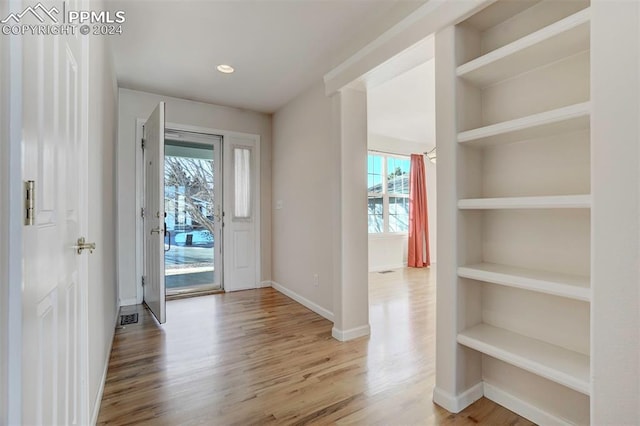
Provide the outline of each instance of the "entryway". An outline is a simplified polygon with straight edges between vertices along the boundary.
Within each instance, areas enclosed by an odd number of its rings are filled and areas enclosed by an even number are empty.
[[[220,136],[181,131],[166,131],[165,136],[164,182],[165,204],[165,284],[167,297],[193,295],[223,289],[221,224],[222,216],[222,165],[221,144],[222,140]]]
[[[167,296],[209,293],[213,291],[230,291],[257,288],[260,284],[260,212],[258,208],[260,201],[259,171],[260,157],[260,136],[165,122],[165,102],[159,102],[147,120],[138,120],[138,133],[141,137],[140,186],[142,220],[139,229],[141,236],[139,240],[142,253],[141,272],[142,300],[161,324],[166,322],[165,303]]]

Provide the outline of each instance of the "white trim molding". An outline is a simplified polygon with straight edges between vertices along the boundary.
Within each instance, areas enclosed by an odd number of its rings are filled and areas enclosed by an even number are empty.
[[[271,281],[271,287],[290,298],[311,310],[321,316],[328,320],[333,322],[334,318],[334,313],[326,309],[304,297],[282,285],[276,282]]]
[[[434,388],[433,397],[433,402],[452,413],[458,413],[479,399],[484,395],[483,382],[480,382],[463,392],[457,396],[451,394],[437,387]]]
[[[272,281],[266,280],[261,282],[260,282],[257,287],[258,288],[265,288],[272,287],[273,285]]]
[[[115,330],[118,325],[118,322],[120,310],[117,306],[115,313],[113,332],[110,339],[104,366],[100,384],[95,400],[91,409],[91,424],[93,425],[97,424],[98,416],[100,411],[108,370],[111,352],[113,346],[113,342],[115,338]]]
[[[22,424],[22,412],[22,248],[23,216],[22,206],[23,192],[22,169],[22,114],[23,78],[22,55],[23,49],[21,37],[3,37],[0,62],[0,85],[3,95],[0,101],[0,177],[0,241],[0,424]],[[24,8],[20,0],[11,0],[7,2],[0,2],[0,12],[3,16],[11,12],[18,13]]]
[[[483,381],[473,386],[458,396],[454,396],[436,387],[433,393],[433,402],[450,412],[454,413],[458,413],[484,396],[490,400],[537,424],[553,426],[562,426],[571,424],[557,416],[532,405],[525,401],[489,383]]]
[[[571,424],[552,414],[532,405],[501,389],[484,381],[483,388],[484,396],[494,402],[537,424],[553,426],[558,425],[567,425]]]
[[[340,330],[335,327],[332,328],[332,335],[335,339],[343,342],[370,335],[370,325],[369,324],[361,326],[350,329],[344,330]]]

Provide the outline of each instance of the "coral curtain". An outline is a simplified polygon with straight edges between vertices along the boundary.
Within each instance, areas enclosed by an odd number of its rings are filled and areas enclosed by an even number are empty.
[[[429,238],[428,223],[426,179],[424,160],[423,154],[411,154],[409,200],[409,211],[408,266],[420,268],[430,266]]]

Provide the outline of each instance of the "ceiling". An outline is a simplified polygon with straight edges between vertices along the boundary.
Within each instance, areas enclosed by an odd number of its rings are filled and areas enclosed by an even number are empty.
[[[372,134],[385,136],[391,138],[426,144],[430,146],[435,146],[435,89],[434,60],[432,59],[394,78],[368,90],[367,94],[368,132]]]
[[[366,24],[382,18],[398,0],[251,0],[203,1],[185,0],[157,1],[108,0],[107,7],[111,10],[124,10],[127,18],[120,36],[110,36],[119,86],[127,88],[193,100],[266,112],[273,112],[323,76],[331,67],[331,60],[345,43],[363,30]],[[229,64],[236,68],[236,73],[226,75],[215,71],[218,64]]]

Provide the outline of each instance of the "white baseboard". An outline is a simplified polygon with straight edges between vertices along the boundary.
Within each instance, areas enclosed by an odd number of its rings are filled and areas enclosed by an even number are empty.
[[[388,270],[399,269],[404,268],[407,266],[406,262],[402,263],[389,265],[375,266],[374,266],[369,269],[369,272],[378,272]]]
[[[340,341],[347,341],[355,339],[360,337],[370,335],[370,327],[367,323],[367,325],[362,326],[346,330],[340,330],[336,328],[332,328],[332,337]]]
[[[138,304],[137,298],[130,298],[128,299],[120,299],[119,301],[119,305],[120,307],[124,306],[128,306],[140,304],[139,302]]]
[[[546,425],[567,425],[571,424],[558,417],[530,404],[523,400],[488,383],[484,382],[484,396],[498,404],[537,424]]]
[[[92,409],[91,413],[91,425],[96,425],[101,405],[101,401],[103,396],[106,379],[108,373],[108,369],[112,347],[115,336],[115,330],[118,325],[119,314],[120,310],[117,306],[114,321],[113,330],[110,341],[108,346],[107,353],[100,384]]]
[[[292,299],[325,318],[333,322],[334,316],[332,312],[311,301],[308,299],[289,289],[276,282],[272,281],[270,283],[271,287],[272,287],[281,293]]]
[[[439,387],[434,388],[433,397],[433,402],[452,413],[458,413],[479,399],[483,396],[483,382],[480,382],[468,389],[464,392],[457,396],[453,395],[438,388]]]
[[[458,396],[452,395],[436,387],[433,394],[433,401],[440,406],[452,413],[458,413],[479,399],[483,396],[492,401],[537,424],[556,426],[564,426],[572,424],[563,419],[541,409],[487,382],[480,382]]]
[[[263,288],[272,287],[272,281],[263,281],[258,284],[257,288]]]

